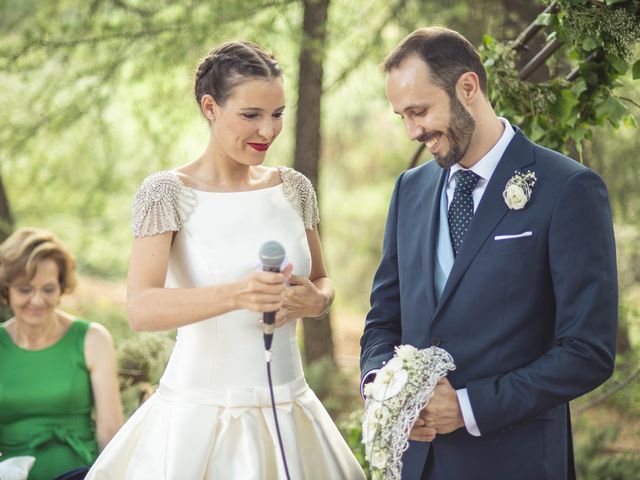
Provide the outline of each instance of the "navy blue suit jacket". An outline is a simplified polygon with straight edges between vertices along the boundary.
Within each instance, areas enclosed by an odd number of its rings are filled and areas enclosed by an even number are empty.
[[[439,227],[439,200],[447,173],[433,161],[403,173],[396,182],[388,215],[381,262],[372,285],[371,306],[361,343],[361,368],[363,375],[392,357],[395,345],[410,344],[420,348],[437,345],[449,351],[458,367],[448,377],[454,389],[467,388],[472,409],[482,437],[472,437],[464,428],[438,437],[431,443],[412,442],[404,457],[403,480],[420,479],[428,457],[428,480],[534,480],[575,478],[567,402],[597,387],[613,373],[617,322],[617,280],[614,237],[607,189],[598,175],[567,157],[534,144],[518,129],[496,168],[483,195],[438,303],[434,291],[435,238]],[[530,200],[522,210],[509,210],[501,194],[515,172],[535,172],[537,180]],[[496,235],[513,235],[531,231],[531,235],[507,240],[495,240]]]

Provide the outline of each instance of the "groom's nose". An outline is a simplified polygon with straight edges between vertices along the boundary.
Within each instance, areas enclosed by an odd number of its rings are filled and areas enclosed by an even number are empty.
[[[417,140],[424,135],[425,131],[424,127],[412,120],[406,120],[406,127],[407,133],[411,141]]]

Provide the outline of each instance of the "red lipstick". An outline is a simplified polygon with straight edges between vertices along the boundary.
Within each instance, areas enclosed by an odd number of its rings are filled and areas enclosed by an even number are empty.
[[[248,143],[248,145],[257,151],[262,152],[266,151],[269,147],[269,144],[267,143]]]

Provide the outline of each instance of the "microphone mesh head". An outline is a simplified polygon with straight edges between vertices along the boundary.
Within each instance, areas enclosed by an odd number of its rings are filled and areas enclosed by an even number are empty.
[[[263,244],[260,249],[259,253],[259,257],[262,265],[271,268],[275,268],[280,267],[285,257],[285,249],[279,242],[275,241],[268,241]]]

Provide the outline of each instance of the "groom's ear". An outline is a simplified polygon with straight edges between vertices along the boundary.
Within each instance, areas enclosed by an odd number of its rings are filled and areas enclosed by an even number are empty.
[[[471,104],[477,97],[481,93],[479,81],[477,74],[474,72],[465,72],[460,76],[456,85],[456,92],[461,102],[467,105]]]

